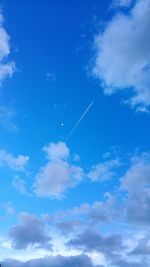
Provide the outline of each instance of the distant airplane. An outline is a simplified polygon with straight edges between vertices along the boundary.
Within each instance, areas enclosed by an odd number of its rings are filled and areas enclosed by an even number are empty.
[[[77,122],[75,123],[74,127],[73,127],[68,135],[65,140],[68,141],[75,131],[79,126],[89,111],[95,102],[94,98],[92,101],[84,111],[81,115]]]

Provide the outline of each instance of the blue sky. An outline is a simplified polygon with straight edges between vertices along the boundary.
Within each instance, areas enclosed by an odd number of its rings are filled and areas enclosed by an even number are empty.
[[[150,74],[150,50],[149,46],[150,38],[150,4],[150,0],[64,1],[57,0],[53,1],[10,1],[2,0],[0,4],[0,166],[1,177],[0,198],[0,259],[6,267],[13,266],[75,267],[79,266],[86,267],[138,267],[150,265],[149,225],[150,199],[149,183],[150,173]]]

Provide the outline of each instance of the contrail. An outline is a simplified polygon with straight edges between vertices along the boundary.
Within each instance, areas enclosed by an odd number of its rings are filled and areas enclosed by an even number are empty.
[[[92,101],[86,109],[82,114],[81,116],[72,129],[68,135],[66,139],[66,142],[69,138],[70,140],[70,138],[78,127],[82,121],[85,117],[88,112],[93,105],[95,101],[96,100],[92,100]]]

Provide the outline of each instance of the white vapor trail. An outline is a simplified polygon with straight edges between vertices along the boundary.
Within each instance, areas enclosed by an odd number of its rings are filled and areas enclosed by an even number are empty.
[[[70,140],[70,138],[78,127],[87,114],[90,109],[93,105],[95,101],[96,100],[92,100],[92,101],[86,109],[82,114],[81,116],[72,129],[68,135],[66,139],[66,142],[69,138]]]

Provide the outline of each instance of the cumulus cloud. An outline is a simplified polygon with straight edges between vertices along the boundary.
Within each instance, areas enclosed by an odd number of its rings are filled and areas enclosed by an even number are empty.
[[[84,221],[85,219],[86,225],[95,225],[101,223],[106,223],[110,219],[110,215],[111,205],[112,199],[111,198],[104,201],[96,201],[92,204],[90,205],[87,203],[82,204],[78,207],[76,207],[71,210],[70,211],[71,216],[75,215],[76,216],[80,215],[80,216]]]
[[[90,205],[86,203],[81,204],[80,206],[74,207],[71,209],[66,210],[62,211],[59,211],[51,215],[44,215],[44,219],[46,223],[53,222],[59,230],[64,234],[64,230],[69,234],[76,232],[76,234],[79,229],[79,232],[84,229],[84,227],[88,226],[95,225],[102,222],[107,222],[107,216],[106,207],[103,202],[97,201]],[[72,231],[73,228],[76,228],[76,231]]]
[[[149,206],[150,200],[149,177],[150,177],[150,152],[136,154],[128,161],[128,166],[120,179],[120,184],[115,190],[114,194],[107,192],[101,201],[97,201],[92,204],[84,203],[71,209],[59,211],[52,214],[45,214],[40,217],[26,213],[21,213],[19,217],[19,224],[11,227],[9,232],[9,236],[13,249],[20,249],[46,249],[51,250],[53,245],[54,253],[63,247],[66,252],[71,249],[76,253],[86,253],[93,258],[95,253],[104,257],[103,266],[106,259],[108,266],[124,267],[125,266],[148,266],[149,260],[149,235],[147,229],[149,229],[150,210]],[[36,194],[42,196],[47,196],[51,198],[58,198],[63,196],[67,189],[72,187],[79,183],[83,176],[83,171],[77,166],[78,162],[74,162],[70,151],[66,144],[62,142],[51,143],[44,147],[44,152],[46,153],[47,163],[40,170],[36,177],[35,185]],[[120,165],[121,160],[116,156],[111,159],[111,155],[107,153],[103,158],[103,162],[92,167],[90,175],[92,181],[102,181],[114,177],[116,170]],[[19,176],[16,176],[13,182],[14,186],[23,193],[27,194],[25,184]],[[146,234],[134,242],[131,240],[136,232],[140,232],[144,229]],[[130,234],[126,232],[126,228],[131,230],[130,237],[126,237]],[[60,242],[60,248],[56,247],[58,242]],[[11,210],[11,204],[7,208]],[[115,233],[117,228],[119,233]],[[111,228],[111,233],[107,231]],[[146,260],[142,261],[145,256]]]
[[[70,151],[66,144],[66,143],[60,141],[56,143],[51,143],[44,147],[43,149],[46,153],[47,154],[47,158],[50,160],[65,159],[67,159],[69,157],[70,153]]]
[[[125,203],[125,209],[127,220],[128,220],[140,225],[145,224],[149,224],[150,216],[150,190],[149,186],[150,172],[150,153],[144,153],[140,155],[132,158],[132,162],[130,168],[126,171],[125,175],[121,178],[121,190],[123,190],[127,192],[127,200]]]
[[[55,224],[57,225],[55,225],[57,229],[61,234],[66,236],[67,235],[71,234],[72,236],[72,233],[80,231],[83,227],[84,229],[85,224],[79,220],[75,219],[77,220],[72,220],[62,221]]]
[[[14,156],[10,153],[3,149],[0,149],[0,167],[2,167],[6,166],[13,170],[18,171],[24,171],[29,161],[29,157],[27,156],[19,155],[16,157]]]
[[[119,235],[101,235],[97,230],[93,229],[89,229],[84,232],[80,234],[76,237],[68,242],[67,244],[69,247],[73,247],[77,249],[81,250],[85,252],[89,252],[96,251],[101,252],[107,255],[107,256],[120,252],[121,249],[123,249],[123,245],[121,236]]]
[[[0,14],[0,82],[4,80],[5,78],[9,76],[10,77],[12,76],[15,70],[15,63],[12,61],[7,60],[7,58],[10,53],[10,38],[3,25],[4,21],[2,14]]]
[[[82,168],[71,163],[70,162],[68,158],[69,156],[69,149],[66,144],[62,142],[57,142],[59,143],[50,143],[48,146],[44,147],[44,151],[47,153],[48,163],[44,166],[41,169],[35,178],[35,185],[34,183],[35,193],[39,196],[44,197],[57,198],[61,198],[64,194],[68,188],[74,187],[76,185],[82,180],[83,176],[83,172]]]
[[[132,240],[137,231],[142,231],[145,227],[149,227],[149,217],[150,211],[149,207],[150,199],[149,183],[150,171],[150,153],[146,153],[138,154],[131,158],[130,166],[129,166],[120,180],[120,186],[118,189],[118,195],[111,195],[110,193],[101,201],[94,202],[92,205],[86,203],[68,210],[59,211],[53,214],[46,214],[38,218],[36,216],[29,214],[23,214],[19,224],[11,228],[9,236],[12,241],[13,248],[22,249],[32,246],[35,248],[51,248],[52,241],[49,235],[49,232],[54,233],[54,236],[61,233],[61,241],[66,250],[68,249],[72,249],[77,252],[86,253],[92,257],[95,253],[102,255],[108,264],[108,266],[124,267],[137,266],[148,266],[150,260],[148,255],[150,247],[149,244],[149,234],[145,229],[145,235],[141,237],[138,241],[133,242]],[[52,151],[49,154],[47,153],[48,163],[53,162],[55,163],[61,161],[71,165],[70,160],[71,156],[69,152],[54,153],[54,158]],[[122,235],[116,232],[116,226],[120,233],[122,230]],[[130,234],[125,231],[127,230],[132,230]],[[111,233],[106,231],[111,228]],[[100,228],[103,232],[98,232]],[[134,225],[134,231],[132,231]]]
[[[47,197],[58,198],[62,197],[65,191],[69,188],[73,187],[79,183],[80,182],[83,175],[82,173],[82,169],[79,167],[74,166],[69,164],[68,162],[64,162],[63,160],[60,160],[56,162],[49,162],[47,165],[43,167],[36,177],[35,187],[35,191],[38,196]]]
[[[129,13],[119,13],[114,16],[112,20],[108,23],[103,32],[100,32],[95,38],[96,57],[93,70],[94,74],[100,81],[105,93],[108,94],[112,94],[118,91],[128,92],[126,102],[139,110],[143,111],[150,106],[150,49],[149,45],[150,41],[150,0],[138,0],[130,11]]]
[[[147,235],[146,233],[138,242],[138,243],[135,247],[130,253],[130,255],[140,256],[144,256],[145,257],[150,255],[150,238],[149,234]]]
[[[31,214],[25,213],[21,213],[19,216],[20,225],[12,226],[9,233],[9,236],[12,241],[12,246],[16,249],[24,249],[28,247],[29,246],[34,246],[38,248],[44,248],[50,250],[51,248],[51,242],[50,244],[51,239],[45,230],[45,226],[42,220],[39,218]]]
[[[125,238],[123,238],[123,235],[117,234],[100,234],[98,230],[90,228],[85,230],[80,234],[79,234],[74,238],[67,242],[67,247],[76,249],[85,253],[89,253],[90,254],[94,252],[99,253],[104,256],[106,261],[106,265],[104,266],[126,267],[131,267],[136,266],[140,267],[144,266],[148,267],[150,262],[150,258],[149,254],[150,250],[149,239],[149,235],[146,239],[146,237],[140,239],[136,246],[134,243],[134,246],[133,250],[130,246],[129,242],[126,242]]]
[[[133,193],[135,194],[144,189],[146,189],[146,183],[147,185],[147,190],[148,188],[149,179],[150,173],[150,154],[148,151],[146,154],[146,152],[139,155],[135,156],[131,158],[131,166],[126,172],[124,176],[124,177],[121,178],[121,187],[131,193]]]
[[[85,228],[89,227],[95,227],[109,223],[116,219],[119,211],[116,207],[118,208],[115,202],[115,198],[110,195],[108,198],[102,201],[97,201],[92,204],[84,203],[79,206],[74,207],[71,209],[58,211],[50,215],[46,213],[43,217],[45,223],[50,224],[57,228],[61,234],[66,235],[66,234],[71,235],[73,235],[82,232]]]

